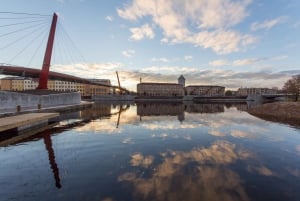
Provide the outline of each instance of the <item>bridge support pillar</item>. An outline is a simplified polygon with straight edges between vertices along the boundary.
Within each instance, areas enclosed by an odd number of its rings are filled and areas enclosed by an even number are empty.
[[[39,81],[39,85],[37,89],[48,89],[47,85],[48,81],[49,70],[50,66],[51,59],[53,46],[55,34],[56,27],[57,21],[57,15],[58,14],[54,13],[48,39],[46,50],[44,57],[44,59],[42,69],[40,75]]]

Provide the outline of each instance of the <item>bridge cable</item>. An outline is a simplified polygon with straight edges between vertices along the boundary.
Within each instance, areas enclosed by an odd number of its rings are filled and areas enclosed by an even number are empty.
[[[31,35],[31,34],[35,32],[44,26],[46,26],[44,25],[42,26],[38,26],[37,28],[30,32],[25,34],[26,35],[23,35],[15,40],[15,41],[9,43],[1,47],[0,48],[0,52],[1,50],[1,49],[5,49],[16,43],[21,40],[26,38]]]
[[[37,27],[36,26],[48,23],[49,22],[45,22],[35,25],[30,26],[20,29],[7,33],[0,35],[0,37],[2,37],[12,34],[22,31],[29,29],[33,27]]]
[[[85,63],[86,61],[86,60],[83,55],[77,47],[76,45],[68,33],[64,28],[60,22],[59,24],[63,32],[67,37],[68,39],[71,43],[71,44],[73,47],[78,53],[81,58],[81,60],[82,58]]]
[[[30,65],[33,59],[36,55],[38,51],[41,47],[44,41],[45,43],[47,36],[48,32],[44,31],[46,32],[42,31],[44,32],[44,36],[37,48],[29,61],[27,65],[27,66],[31,66]],[[46,28],[43,29],[46,30]]]
[[[27,15],[42,16],[51,16],[51,15],[37,14],[27,13],[13,12],[6,12],[8,11],[4,12],[0,11],[0,14],[8,14],[23,15]]]
[[[9,60],[9,64],[10,63],[17,57],[24,52],[27,48],[31,46],[35,40],[39,38],[42,34],[43,33],[44,33],[44,30],[42,30],[42,32],[39,32],[38,36],[33,38],[33,40],[29,41],[29,43],[19,52],[12,58]]]
[[[37,22],[45,21],[45,19],[40,19],[42,20],[29,21],[16,23],[10,24],[0,25],[0,27],[5,27],[19,25],[32,23]]]

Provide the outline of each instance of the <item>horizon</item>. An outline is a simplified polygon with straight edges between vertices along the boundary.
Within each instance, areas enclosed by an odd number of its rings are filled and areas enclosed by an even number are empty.
[[[65,30],[80,51],[75,59],[68,60],[64,59],[57,44],[54,51],[50,70],[86,78],[110,79],[113,85],[117,85],[117,78],[114,71],[119,71],[121,86],[135,91],[141,77],[143,82],[166,82],[177,83],[177,78],[182,74],[186,79],[186,85],[218,85],[223,86],[230,90],[235,90],[241,87],[257,87],[268,88],[277,87],[281,89],[285,81],[300,73],[298,54],[300,41],[298,36],[300,31],[300,15],[298,11],[300,7],[300,2],[296,0],[264,2],[260,2],[256,0],[223,1],[219,0],[213,2],[208,0],[163,1],[159,0],[148,1],[136,0],[129,0],[125,3],[115,0],[103,3],[95,0],[46,0],[42,2],[37,0],[32,0],[21,6],[18,0],[12,0],[2,4],[2,17],[4,12],[20,12],[46,14],[51,16],[54,12],[58,13],[59,31],[55,42],[63,44],[67,39],[58,38],[64,36],[60,30]],[[0,49],[0,63],[6,63],[25,45],[17,43],[12,48]],[[28,55],[33,55],[35,50],[26,52],[15,58],[13,64],[24,66],[28,63]],[[43,56],[42,48],[38,56],[33,59],[31,65],[35,68],[41,68]],[[6,39],[1,37],[0,42],[4,43]],[[1,28],[0,33],[5,33],[5,29]],[[48,31],[46,26],[45,33]]]

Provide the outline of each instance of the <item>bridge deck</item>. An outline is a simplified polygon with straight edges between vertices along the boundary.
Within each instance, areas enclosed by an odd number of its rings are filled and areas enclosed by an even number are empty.
[[[13,116],[8,117],[0,118],[0,132],[12,129],[17,128],[21,126],[24,126],[36,123],[40,121],[44,121],[49,119],[55,117],[59,116],[59,113],[28,113],[30,114],[25,114]]]

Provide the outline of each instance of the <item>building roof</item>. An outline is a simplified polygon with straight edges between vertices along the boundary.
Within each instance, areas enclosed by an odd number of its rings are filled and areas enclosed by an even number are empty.
[[[186,88],[189,87],[219,87],[226,88],[224,86],[212,85],[188,85],[190,86],[186,86]]]
[[[179,75],[181,76],[177,79],[186,79],[182,76],[184,75]]]
[[[22,80],[31,79],[31,78],[17,77],[3,77],[5,78],[1,78],[1,80]]]
[[[175,83],[154,83],[150,82],[152,83],[148,82],[142,82],[144,83],[140,83],[136,85],[171,85],[182,86],[182,85]]]

